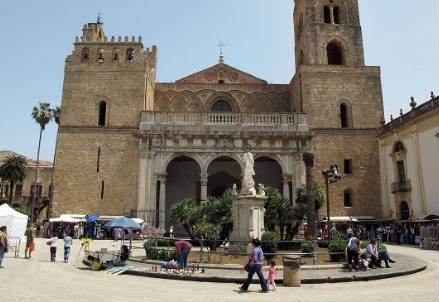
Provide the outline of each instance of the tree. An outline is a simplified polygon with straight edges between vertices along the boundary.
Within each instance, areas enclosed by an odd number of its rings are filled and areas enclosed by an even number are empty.
[[[34,220],[34,211],[36,192],[36,186],[38,174],[40,150],[41,146],[42,134],[45,129],[46,125],[52,120],[54,116],[53,111],[49,103],[39,103],[39,105],[33,107],[31,117],[38,123],[40,127],[39,141],[38,146],[36,165],[33,191],[32,192],[31,222],[35,221]]]
[[[298,212],[296,216],[298,217],[302,214],[302,221],[304,216],[308,214],[308,198],[307,189],[305,185],[303,185],[296,189],[296,203]],[[314,197],[314,207],[313,212],[316,213],[322,207],[326,200],[324,192],[318,183],[314,183],[313,193]],[[316,215],[313,216],[316,217]]]
[[[170,219],[173,224],[178,224],[182,225],[192,240],[195,240],[196,238],[194,227],[201,214],[200,209],[196,202],[191,199],[185,199],[180,202],[176,203],[171,207],[170,212]]]
[[[281,195],[281,193],[276,189],[269,186],[266,190],[267,200],[265,206],[265,212],[264,219],[267,226],[268,230],[272,232],[276,231],[276,224],[279,228],[279,235],[281,240],[284,240],[286,236],[286,230],[287,226],[294,218],[294,212],[292,203],[287,199]]]
[[[9,202],[12,205],[14,189],[16,183],[23,182],[26,176],[26,160],[23,156],[9,155],[6,160],[0,167],[0,178],[9,181],[10,185]]]
[[[48,217],[51,217],[52,206],[53,202],[53,197],[54,187],[53,182],[55,167],[56,159],[57,145],[58,139],[56,139],[56,141],[54,155],[52,166],[51,178],[50,185],[49,199],[48,212]],[[59,106],[58,106],[53,109],[53,116],[54,120],[58,127],[57,129],[57,133],[56,138],[58,135],[58,131],[60,123],[60,118],[61,110]]]

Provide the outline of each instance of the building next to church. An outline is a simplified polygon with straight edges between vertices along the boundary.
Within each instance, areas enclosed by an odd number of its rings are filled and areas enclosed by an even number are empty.
[[[404,114],[401,110],[401,116],[392,120],[383,127],[379,137],[381,176],[383,208],[384,217],[399,220],[434,218],[439,218],[439,97],[434,97],[433,92],[431,99],[418,107],[413,97],[410,103],[412,110]]]
[[[158,47],[145,48],[140,37],[107,37],[100,22],[84,24],[82,37],[76,39],[73,52],[66,60],[56,165],[53,209],[54,215],[67,214],[136,215],[161,228],[169,225],[168,212],[172,204],[186,198],[202,201],[221,194],[235,183],[240,186],[242,170],[242,154],[250,149],[255,158],[255,182],[278,188],[284,196],[294,201],[296,189],[305,182],[303,152],[315,152],[315,180],[323,185],[321,171],[337,161],[344,175],[343,180],[331,186],[331,212],[333,216],[369,216],[378,218],[382,216],[381,205],[377,134],[384,119],[380,67],[365,66],[363,43],[357,0],[296,0],[294,11],[294,36],[296,71],[290,83],[270,84],[260,78],[226,64],[222,55],[217,64],[172,83],[156,83]]]
[[[0,150],[0,166],[6,161],[9,156],[22,156],[25,160],[25,171],[26,175],[24,181],[16,184],[13,190],[12,202],[12,206],[20,207],[26,210],[30,214],[32,202],[32,192],[36,186],[35,208],[35,216],[39,220],[43,220],[47,218],[48,208],[50,196],[52,172],[53,168],[52,162],[40,160],[38,166],[38,172],[36,185],[35,187],[35,177],[36,161],[11,151],[4,150]],[[10,182],[0,178],[0,203],[4,203],[9,202],[9,198],[11,193]]]

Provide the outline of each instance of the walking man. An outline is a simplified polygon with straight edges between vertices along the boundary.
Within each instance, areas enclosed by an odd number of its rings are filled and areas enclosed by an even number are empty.
[[[33,249],[34,240],[33,225],[31,224],[29,224],[27,228],[25,233],[26,237],[25,257],[25,259],[30,259]]]
[[[2,226],[0,229],[0,268],[4,268],[2,265],[2,263],[5,253],[8,252],[8,243],[7,228],[6,226]]]
[[[68,263],[68,261],[70,254],[71,248],[73,241],[72,237],[67,234],[65,234],[64,239],[64,263]]]

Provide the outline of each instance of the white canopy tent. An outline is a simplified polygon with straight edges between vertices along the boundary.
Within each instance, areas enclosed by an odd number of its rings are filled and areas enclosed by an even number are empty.
[[[28,216],[24,214],[18,212],[13,209],[7,204],[0,205],[0,226],[7,226],[8,232],[8,237],[19,237],[22,241],[25,236],[24,236],[26,229],[28,221]]]
[[[78,223],[84,220],[71,217],[67,216],[64,216],[64,217],[55,218],[51,218],[50,217],[49,222],[56,222],[73,223]]]

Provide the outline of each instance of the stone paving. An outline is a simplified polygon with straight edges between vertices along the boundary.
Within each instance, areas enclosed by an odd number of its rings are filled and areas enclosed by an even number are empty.
[[[251,285],[249,293],[238,293],[236,284],[228,283],[189,282],[140,277],[127,275],[113,276],[98,272],[79,269],[72,264],[79,250],[79,242],[75,240],[70,264],[62,263],[62,245],[59,241],[58,261],[54,263],[49,263],[49,250],[42,240],[37,240],[37,250],[31,260],[20,258],[7,257],[4,262],[5,269],[0,269],[0,301],[70,301],[144,301],[214,301],[265,301],[334,302],[354,301],[395,302],[415,301],[420,302],[439,302],[439,253],[435,251],[425,251],[414,248],[395,246],[389,246],[390,253],[414,257],[421,259],[427,263],[427,269],[415,274],[376,281],[360,282],[313,284],[306,284],[299,288],[288,288],[279,286],[277,291],[266,294],[258,294],[259,286]],[[112,248],[113,243],[108,241],[94,241],[91,249]]]

